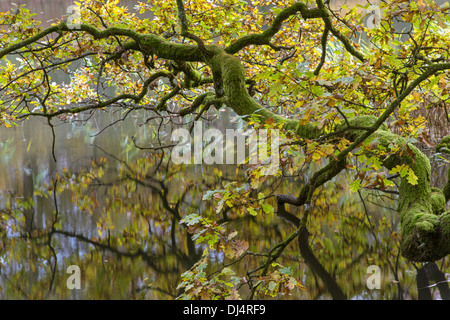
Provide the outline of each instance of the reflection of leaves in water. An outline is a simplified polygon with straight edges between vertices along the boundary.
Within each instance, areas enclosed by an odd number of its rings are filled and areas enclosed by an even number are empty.
[[[122,153],[125,157],[125,161],[128,162],[133,160],[140,152],[140,150],[136,148],[132,138],[133,137],[125,136],[121,142],[120,144],[123,150]]]
[[[13,140],[15,139],[8,139],[4,142],[0,142],[0,150],[1,158],[4,163],[6,163],[10,160],[9,159],[13,158],[15,151],[15,145],[13,144]]]
[[[222,168],[207,168],[195,176],[195,166],[160,165],[162,155],[150,155],[127,161],[99,159],[88,168],[76,174],[66,169],[50,181],[36,177],[44,185],[37,191],[35,204],[16,198],[9,210],[2,211],[2,219],[7,220],[10,229],[15,228],[17,233],[1,233],[1,237],[8,237],[1,252],[4,278],[0,282],[8,297],[61,298],[76,297],[125,299],[134,298],[169,299],[183,296],[179,290],[188,286],[190,280],[200,280],[209,291],[199,291],[195,293],[212,296],[217,288],[226,289],[230,298],[246,297],[239,291],[251,283],[257,286],[257,294],[272,296],[293,292],[294,296],[282,295],[283,298],[313,298],[323,294],[323,289],[301,260],[297,246],[291,244],[263,278],[257,279],[246,277],[246,271],[259,267],[264,256],[246,254],[247,251],[265,253],[275,244],[284,239],[292,232],[291,227],[275,216],[276,206],[264,197],[276,186],[268,179],[260,184],[256,193],[250,188],[243,172],[236,176],[235,167],[229,172]],[[389,210],[382,211],[366,200],[367,212],[359,204],[359,197],[354,197],[336,184],[335,188],[324,188],[316,191],[315,203],[311,209],[310,244],[313,251],[327,270],[333,270],[339,283],[350,297],[372,298],[375,293],[367,291],[365,285],[367,265],[379,265],[387,282],[398,278],[398,283],[388,286],[380,293],[384,298],[395,296],[396,291],[408,287],[413,291],[414,273],[398,254],[397,216]],[[65,268],[71,264],[79,265],[83,271],[82,290],[77,293],[67,290]],[[24,213],[27,209],[34,211],[34,230],[28,234],[24,233]],[[254,217],[245,210],[246,204],[261,208]],[[215,212],[215,208],[225,196],[228,201],[218,216]],[[285,181],[278,187],[282,190],[291,190],[293,181]],[[53,181],[58,178],[57,190]],[[190,229],[186,228],[181,222],[185,222]],[[194,285],[193,290],[202,288]],[[236,257],[242,257],[236,264]]]

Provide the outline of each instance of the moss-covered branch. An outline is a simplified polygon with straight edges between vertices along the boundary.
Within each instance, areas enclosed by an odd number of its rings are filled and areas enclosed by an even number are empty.
[[[242,116],[246,119],[253,115],[257,116],[262,123],[270,118],[279,123],[284,123],[285,130],[295,131],[301,137],[312,139],[319,136],[321,131],[312,125],[308,124],[301,126],[298,125],[298,121],[294,119],[288,119],[282,116],[273,113],[256,102],[249,94],[246,88],[245,77],[245,71],[239,59],[233,55],[227,53],[222,49],[216,47],[214,55],[208,62],[212,70],[215,77],[220,77],[220,81],[222,82],[228,106],[234,110],[237,114]]]
[[[435,261],[450,253],[450,214],[441,212],[445,198],[443,194],[436,189],[432,191],[430,184],[430,164],[428,158],[413,145],[408,145],[412,155],[405,153],[401,156],[391,156],[383,162],[386,168],[391,169],[397,165],[406,163],[411,167],[418,178],[418,183],[414,185],[410,184],[406,178],[402,179],[399,192],[400,196],[398,211],[401,219],[402,241],[402,254],[411,261]],[[450,64],[434,64],[426,70],[409,85],[397,98],[393,100],[380,117],[362,116],[350,119],[351,125],[365,130],[347,130],[345,134],[353,143],[326,166],[317,172],[317,179],[321,183],[304,188],[299,197],[286,199],[297,205],[307,203],[316,187],[328,181],[342,170],[338,163],[345,160],[346,156],[368,138],[373,135],[377,136],[386,147],[393,142],[402,146],[406,144],[405,140],[385,129],[385,121],[400,105],[403,100],[421,83],[441,70],[450,69]],[[312,139],[321,135],[321,131],[310,124],[299,126],[297,121],[279,116],[262,107],[250,97],[245,89],[244,70],[239,60],[230,54],[218,50],[209,63],[216,75],[222,77],[223,84],[228,104],[232,109],[240,115],[259,115],[262,122],[271,117],[276,122],[283,122],[285,129],[294,131],[302,137]]]
[[[63,114],[76,114],[81,113],[85,111],[96,109],[101,109],[115,104],[124,100],[132,100],[136,103],[140,102],[145,96],[148,93],[149,85],[156,80],[162,77],[168,77],[171,75],[168,73],[163,71],[159,71],[154,74],[144,81],[142,89],[140,93],[136,95],[132,94],[124,93],[110,99],[79,107],[61,109],[51,113],[31,112],[23,115],[18,118],[26,118],[30,116],[43,116],[49,118],[53,118],[59,116]],[[155,109],[161,108],[165,103],[167,99],[162,102]]]
[[[308,9],[307,5],[301,2],[298,2],[282,10],[275,18],[271,26],[263,32],[258,34],[253,34],[241,37],[229,45],[225,50],[228,53],[232,54],[236,53],[243,48],[250,45],[269,45],[272,38],[281,28],[284,21],[290,17],[300,12],[300,13],[304,19],[322,18],[326,16],[327,14],[326,10],[324,10],[317,8]]]
[[[416,184],[411,184],[406,178],[402,179],[399,189],[399,203],[398,208],[401,224],[402,243],[401,248],[403,256],[412,261],[420,261],[422,262],[438,260],[450,253],[450,213],[444,211],[446,201],[444,195],[440,189],[430,187],[431,167],[428,157],[413,145],[409,144],[402,138],[386,130],[379,130],[374,134],[378,139],[382,145],[387,146],[393,142],[400,146],[405,146],[407,151],[394,155],[389,156],[383,163],[386,168],[391,169],[398,165],[406,164],[411,167],[418,179]]]
[[[436,152],[440,152],[448,154],[450,154],[450,136],[445,136],[436,146]],[[448,202],[450,199],[450,168],[448,171],[447,182],[443,189],[443,191],[445,198],[445,202]]]
[[[48,35],[52,33],[57,32],[61,29],[59,25],[55,25],[55,26],[50,27],[40,32],[35,35],[17,43],[11,45],[1,50],[0,51],[0,59],[7,55],[12,53],[17,50],[35,43]]]
[[[0,50],[0,58],[33,44],[52,33],[83,32],[90,34],[94,39],[104,39],[110,37],[128,37],[132,39],[133,49],[138,49],[147,55],[174,61],[194,85],[201,83],[202,78],[189,62],[204,62],[210,67],[217,96],[239,115],[247,119],[253,116],[258,116],[262,123],[271,118],[277,123],[283,123],[285,130],[294,132],[303,138],[316,139],[323,135],[322,130],[310,124],[300,125],[297,120],[283,117],[274,113],[257,103],[249,94],[246,87],[245,70],[240,60],[232,54],[249,45],[265,45],[270,44],[271,39],[281,28],[284,21],[299,12],[303,18],[322,18],[326,29],[343,42],[347,51],[360,60],[365,59],[352,45],[349,39],[342,35],[332,24],[329,16],[321,1],[317,0],[318,8],[310,9],[303,3],[297,3],[281,11],[267,30],[261,33],[242,37],[225,49],[212,45],[206,47],[208,54],[199,46],[172,42],[162,37],[151,34],[142,34],[126,28],[111,27],[101,30],[86,24],[81,24],[78,30],[70,29],[65,21],[46,29],[31,37]],[[450,198],[450,191],[444,193],[430,187],[430,166],[428,158],[412,145],[408,145],[410,152],[384,159],[384,164],[388,169],[406,163],[411,167],[418,178],[418,183],[413,185],[404,179],[400,184],[399,210],[402,226],[402,249],[404,256],[413,261],[431,261],[442,258],[450,252],[450,214],[442,212],[445,202]],[[312,179],[315,183],[305,187],[295,201],[299,204],[308,203],[314,190],[344,169],[346,156],[372,135],[376,135],[381,143],[387,145],[394,141],[399,145],[406,145],[404,140],[388,131],[384,126],[386,121],[408,95],[424,81],[441,71],[450,69],[450,63],[439,63],[424,67],[424,72],[408,85],[388,106],[378,118],[365,116],[348,119],[351,126],[359,129],[345,130],[344,136],[353,142],[338,154],[336,160],[330,160],[329,164],[317,172]],[[141,93],[137,95],[123,94],[107,101],[100,102],[93,107],[101,108],[125,99],[130,99],[139,102],[145,95],[152,79],[147,80]],[[184,109],[181,114],[186,114],[200,105],[205,105],[212,95],[208,93],[194,101],[192,108]],[[51,115],[80,112],[93,106],[59,111]],[[178,93],[178,87],[166,96],[167,100]],[[326,32],[322,40],[326,41]]]
[[[154,54],[160,58],[171,60],[186,61],[203,61],[202,55],[198,46],[192,45],[174,43],[160,36],[152,34],[145,34],[139,33],[127,28],[111,27],[101,30],[94,27],[88,24],[81,24],[78,29],[70,28],[64,20],[58,24],[50,27],[25,40],[18,42],[0,50],[0,59],[7,55],[15,52],[15,51],[33,44],[53,33],[70,32],[85,32],[89,34],[96,40],[103,39],[114,36],[125,36],[131,38],[138,44],[142,51]]]
[[[361,61],[364,61],[365,59],[364,55],[355,48],[351,43],[350,39],[345,36],[336,28],[335,27],[332,22],[329,14],[327,10],[324,5],[322,0],[316,0],[319,10],[320,10],[326,13],[323,18],[323,20],[325,24],[325,28],[329,30],[332,34],[342,42],[344,46],[347,51],[348,52]]]

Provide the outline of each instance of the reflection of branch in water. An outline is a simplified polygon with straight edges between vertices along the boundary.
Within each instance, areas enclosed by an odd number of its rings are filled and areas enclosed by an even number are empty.
[[[182,217],[185,204],[189,204],[189,196],[195,184],[188,183],[181,194],[177,194],[176,199],[172,199],[173,194],[169,186],[172,173],[168,172],[166,179],[162,181],[157,178],[156,171],[159,175],[164,168],[151,166],[149,171],[142,176],[132,164],[121,160],[113,155],[108,154],[123,167],[123,174],[117,181],[104,183],[97,177],[92,177],[91,186],[109,186],[120,185],[124,181],[135,181],[138,186],[145,188],[144,193],[152,193],[157,197],[151,201],[159,203],[156,213],[160,214],[165,211],[168,213],[167,222],[167,229],[171,231],[170,237],[153,235],[151,240],[147,239],[146,243],[154,243],[148,248],[142,245],[121,247],[117,247],[112,234],[104,239],[93,239],[81,232],[75,232],[67,231],[58,226],[61,218],[61,212],[57,201],[58,187],[61,180],[54,179],[52,188],[53,192],[53,214],[47,229],[34,234],[28,233],[24,239],[38,240],[42,239],[48,250],[47,261],[49,267],[45,282],[46,290],[50,294],[60,285],[56,283],[57,275],[57,262],[61,263],[57,257],[60,253],[55,245],[56,236],[73,239],[81,243],[93,245],[95,252],[104,251],[120,257],[142,260],[156,277],[168,276],[172,279],[176,280],[184,269],[190,269],[195,262],[200,258],[202,251],[195,246],[195,242],[188,233],[178,227],[178,222]],[[163,286],[161,291],[154,286],[146,289],[167,293]],[[166,264],[167,259],[175,259],[176,264]],[[175,297],[179,295],[175,291],[169,295]],[[151,216],[144,217],[150,224]],[[152,162],[159,163],[159,158],[157,157]],[[105,152],[101,147],[93,146]],[[155,250],[154,245],[161,249]],[[26,184],[30,187],[35,184]],[[138,217],[140,212],[135,212]],[[20,287],[17,291],[23,291]],[[119,232],[118,237],[122,237]]]
[[[47,245],[52,253],[54,261],[53,266],[51,263],[50,265],[52,273],[50,282],[49,287],[48,294],[50,294],[52,289],[55,277],[57,266],[57,255],[55,250],[52,245],[52,238],[53,232],[55,229],[55,224],[57,223],[59,216],[59,212],[57,200],[57,191],[58,179],[55,179],[53,185],[53,200],[55,208],[55,213],[51,229],[51,232],[48,234]]]
[[[166,254],[158,255],[148,253],[139,248],[133,252],[126,251],[120,250],[114,247],[109,244],[105,244],[91,239],[81,234],[77,234],[73,232],[66,231],[60,230],[53,230],[52,233],[74,238],[78,240],[92,245],[103,250],[106,250],[120,257],[135,258],[140,258],[147,263],[148,266],[152,268],[155,272],[160,273],[165,275],[170,274],[179,275],[180,271],[178,267],[175,266],[173,269],[168,269],[167,267],[161,268],[158,266],[158,262],[162,260],[166,257]],[[158,291],[162,293],[166,294],[171,297],[176,297],[176,294],[158,288],[145,286],[146,287],[140,287],[136,289],[136,293],[145,290],[149,290]],[[178,255],[176,251],[173,252],[180,258],[184,257],[182,255]]]
[[[144,286],[141,286],[135,289],[136,293],[138,293],[142,291],[148,291],[146,290],[156,291],[165,294],[170,297],[174,299],[178,296],[177,294],[173,294],[173,293],[168,291],[164,289],[154,287],[150,287],[148,285]]]
[[[8,282],[10,286],[20,292],[26,299],[30,299],[30,297],[27,292],[24,291],[19,284],[17,284],[10,279],[7,275],[2,275],[3,278]]]
[[[137,178],[139,175],[128,163],[109,153],[100,147],[95,145],[91,145],[97,148],[124,166],[127,171],[123,173],[123,177],[122,177],[116,181],[105,183],[96,178],[97,186],[111,186],[126,181],[134,181],[138,187],[139,186],[150,189],[154,194],[158,195],[162,203],[163,208],[172,216],[172,224],[173,226],[182,219],[180,212],[181,207],[187,195],[193,186],[193,184],[188,184],[181,196],[175,203],[171,203],[168,198],[171,194],[168,187],[165,182],[171,179],[171,174],[166,174],[164,182],[154,177],[155,174],[159,169],[161,163],[159,163],[155,170],[146,174],[144,178]],[[171,248],[180,259],[183,265],[189,269],[198,259],[201,255],[195,247],[195,244],[189,234],[186,234],[188,253],[186,254],[177,249],[175,235],[176,228],[172,226],[171,231],[172,231],[171,236],[172,243]]]
[[[164,258],[164,255],[158,256],[154,254],[149,254],[141,249],[142,248],[138,248],[133,252],[129,251],[121,250],[112,246],[113,245],[103,243],[92,239],[83,235],[68,231],[60,230],[53,230],[52,233],[55,234],[59,234],[68,237],[74,238],[78,240],[92,245],[96,247],[101,249],[106,250],[119,256],[131,258],[135,258],[139,257],[146,261],[150,267],[156,271],[162,273],[176,273],[180,271],[177,268],[173,270],[161,269],[155,262],[159,259]]]
[[[380,246],[379,238],[375,232],[375,228],[371,221],[369,212],[365,202],[369,197],[378,197],[385,202],[386,201],[396,201],[385,194],[384,193],[393,194],[398,194],[397,192],[393,191],[386,192],[389,190],[368,189],[374,191],[369,193],[365,200],[360,190],[358,190],[359,197],[362,203],[365,213],[366,218],[370,226],[369,230],[372,235],[375,242]],[[400,249],[398,248],[395,264],[396,265],[392,265],[390,258],[386,260],[389,266],[394,277],[395,282],[398,289],[398,299],[401,300],[403,299],[402,294],[403,291],[401,283],[398,276],[399,264],[400,253]],[[373,201],[367,200],[369,202],[376,206],[388,209],[394,211],[393,207],[385,207],[379,204],[380,201]],[[389,229],[392,233],[396,229],[395,225]],[[386,252],[390,251],[389,246],[389,241],[387,244]],[[380,192],[385,192],[381,194],[380,196]],[[384,199],[387,198],[388,200]]]
[[[106,126],[98,132],[92,135],[91,136],[91,137],[95,137],[99,135],[103,132],[110,127],[111,127],[120,122],[125,121],[127,117],[134,109],[128,109],[123,117],[116,120],[112,122],[108,125]]]
[[[417,270],[417,280],[418,296],[419,300],[432,300],[431,288],[435,286],[438,288],[442,299],[445,300],[450,300],[450,291],[448,282],[450,281],[446,278],[444,272],[440,271],[436,263],[432,262],[424,265],[424,266]],[[435,281],[434,284],[429,285],[429,280]]]
[[[308,242],[309,233],[305,225],[301,231],[298,237],[298,241],[301,255],[305,262],[312,272],[318,275],[322,280],[326,288],[334,299],[339,300],[346,300],[347,298],[339,286],[336,281],[326,270],[314,254],[311,249]],[[280,203],[279,202],[277,214],[278,215],[292,224],[298,228],[301,222],[299,218],[285,210],[285,205]]]

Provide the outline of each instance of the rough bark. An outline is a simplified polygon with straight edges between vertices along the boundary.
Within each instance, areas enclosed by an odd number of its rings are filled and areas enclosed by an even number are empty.
[[[445,153],[450,154],[450,136],[445,136],[436,146],[436,152],[441,152]],[[447,181],[446,185],[444,186],[443,191],[445,198],[445,202],[448,202],[450,199],[450,170],[448,170]]]

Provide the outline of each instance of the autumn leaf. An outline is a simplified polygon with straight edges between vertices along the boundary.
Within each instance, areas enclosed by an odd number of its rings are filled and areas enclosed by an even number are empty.
[[[417,185],[418,181],[418,177],[415,175],[414,171],[410,168],[409,167],[407,179],[408,183],[410,183],[412,185]]]
[[[349,188],[351,192],[356,192],[360,190],[361,188],[361,180],[357,179],[355,180],[349,184]]]

